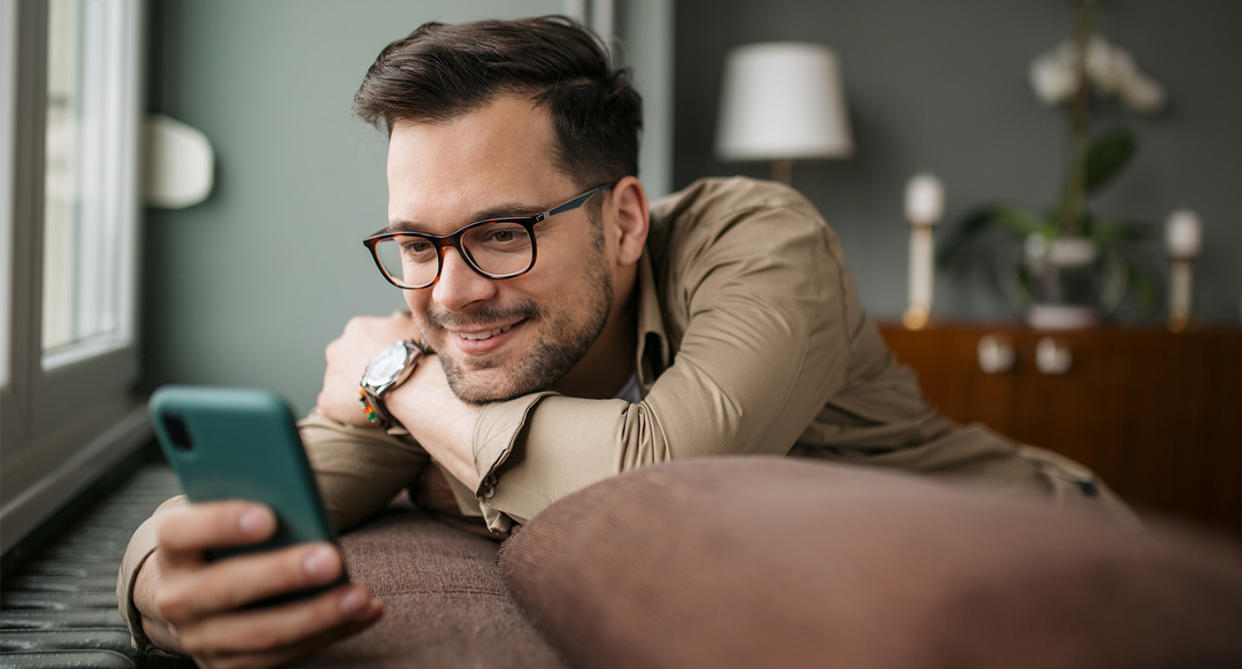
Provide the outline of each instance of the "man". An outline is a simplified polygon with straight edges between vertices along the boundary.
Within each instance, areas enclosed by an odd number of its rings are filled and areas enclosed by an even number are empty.
[[[1129,512],[1088,471],[1050,453],[1010,444],[981,428],[953,426],[924,403],[912,373],[896,363],[858,302],[837,238],[808,203],[788,188],[741,179],[701,181],[650,206],[636,173],[641,103],[625,72],[613,69],[597,39],[568,20],[549,18],[452,26],[428,24],[381,52],[355,97],[358,114],[388,132],[389,224],[366,241],[384,278],[403,289],[409,315],[355,319],[326,351],[327,369],[318,407],[301,429],[326,502],[339,528],[349,529],[384,506],[401,488],[419,480],[447,495],[459,518],[500,537],[556,500],[591,483],[642,465],[706,455],[784,454],[904,469],[942,479],[1048,496],[1125,515]],[[137,641],[193,655],[200,663],[279,663],[362,629],[379,619],[383,607],[364,584],[352,584],[282,609],[248,610],[241,606],[276,593],[334,580],[342,560],[332,547],[311,546],[208,564],[201,557],[209,547],[257,541],[275,527],[270,512],[239,501],[165,509],[135,535],[122,568],[119,594]]]

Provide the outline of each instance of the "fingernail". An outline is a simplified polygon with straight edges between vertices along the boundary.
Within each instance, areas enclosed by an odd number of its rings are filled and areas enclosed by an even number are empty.
[[[354,588],[344,595],[340,601],[340,609],[345,615],[352,616],[360,614],[369,608],[371,599],[368,594],[359,588]]]
[[[259,535],[267,529],[269,521],[269,515],[261,509],[249,509],[242,513],[239,519],[239,526],[242,532],[249,536]]]
[[[314,550],[307,555],[304,559],[304,568],[307,575],[316,580],[321,580],[330,577],[333,565],[333,557],[331,549],[323,547]]]

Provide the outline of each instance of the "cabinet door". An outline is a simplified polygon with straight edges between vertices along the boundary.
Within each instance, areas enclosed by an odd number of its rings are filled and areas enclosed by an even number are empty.
[[[886,327],[885,334],[898,359],[916,369],[928,400],[950,417],[961,422],[978,421],[1018,441],[1056,450],[1094,469],[1125,498],[1140,507],[1184,516],[1242,534],[1242,413],[1235,404],[1242,395],[1242,332],[1236,329],[1173,333],[1160,330],[1107,329],[1058,333],[1028,331],[1010,327],[953,326],[914,332]],[[979,340],[988,334],[1012,345],[1014,367],[992,375],[981,371],[978,360]],[[1064,373],[1050,373],[1041,367],[1037,353],[1043,339],[1053,342],[1070,360]]]

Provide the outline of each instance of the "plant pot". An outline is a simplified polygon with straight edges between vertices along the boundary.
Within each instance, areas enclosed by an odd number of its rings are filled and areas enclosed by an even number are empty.
[[[1058,330],[1086,328],[1096,325],[1115,309],[1120,302],[1126,282],[1126,266],[1116,253],[1104,251],[1094,240],[1077,237],[1063,237],[1048,239],[1039,235],[1030,235],[1023,245],[1018,272],[1024,319],[1032,328]]]

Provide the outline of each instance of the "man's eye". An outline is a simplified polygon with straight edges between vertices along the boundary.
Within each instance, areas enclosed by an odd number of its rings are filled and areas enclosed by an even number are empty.
[[[517,232],[513,230],[498,230],[490,233],[487,240],[491,242],[504,243],[515,241],[517,238]]]
[[[431,249],[432,245],[430,242],[420,239],[411,239],[407,240],[402,240],[401,245],[403,251],[408,254],[425,254]]]

